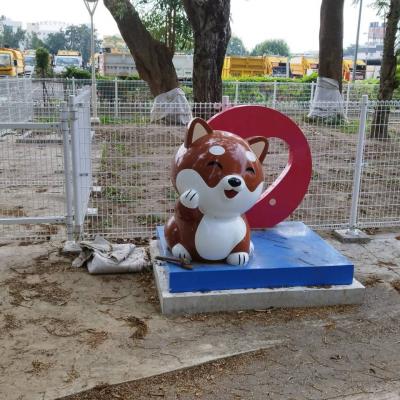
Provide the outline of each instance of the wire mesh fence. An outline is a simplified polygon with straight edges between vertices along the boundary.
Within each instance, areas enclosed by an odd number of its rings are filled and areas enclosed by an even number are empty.
[[[173,210],[177,195],[170,182],[169,172],[174,153],[184,139],[185,127],[172,119],[164,124],[152,123],[150,117],[152,103],[137,103],[120,108],[128,114],[116,123],[101,126],[96,130],[94,170],[94,179],[99,189],[91,199],[91,207],[97,210],[97,216],[88,217],[85,232],[89,235],[100,233],[110,237],[152,236],[155,225],[164,223]],[[303,221],[315,229],[347,228],[349,224],[361,102],[350,102],[349,108],[351,119],[338,118],[310,120],[307,116],[309,103],[301,103],[276,103],[279,110],[290,117],[301,127],[309,142],[313,158],[313,170],[311,183],[305,199],[290,219]],[[365,159],[367,165],[363,170],[359,213],[360,223],[364,226],[383,226],[388,219],[392,225],[400,225],[400,188],[399,175],[395,168],[395,160],[398,155],[398,115],[394,110],[389,119],[390,142],[367,138]],[[287,164],[288,156],[286,144],[276,139],[271,139],[268,155],[264,166],[267,186],[274,182]],[[210,104],[192,108],[194,116],[205,114],[212,115],[218,112],[218,106]],[[379,172],[379,181],[370,173],[372,156]],[[371,112],[368,118],[371,126]]]
[[[315,89],[315,82],[306,83],[294,82],[255,82],[223,81],[223,96],[229,96],[232,103],[264,103],[298,101],[303,102],[312,101]],[[100,107],[104,104],[107,108],[117,103],[143,102],[152,101],[153,97],[146,82],[140,80],[98,79],[96,82],[97,96]],[[48,97],[55,99],[64,100],[70,95],[74,95],[78,89],[91,85],[91,79],[75,79],[55,78],[43,79],[35,78],[30,80],[37,99],[43,98],[42,91],[43,83],[46,87]],[[343,83],[342,93],[345,102],[352,101],[358,101],[365,93],[371,98],[376,98],[379,88],[379,84],[352,83]],[[180,86],[189,101],[193,101],[193,82],[189,80],[180,81]],[[394,95],[400,97],[400,92]]]
[[[53,116],[58,115],[59,120],[59,105],[49,104],[45,107],[41,107],[41,114],[31,117],[32,125],[21,126],[21,121],[13,121],[7,128],[2,130],[4,133],[0,140],[0,239],[47,239],[54,237],[65,238],[65,230],[62,224],[66,212],[65,208],[63,142],[60,126],[55,124],[41,123],[49,115]],[[10,106],[16,109],[34,105],[33,103],[11,102]],[[0,130],[9,121],[7,117],[5,120],[0,120]]]
[[[7,121],[22,122],[31,120],[33,117],[33,110],[34,86],[31,80],[27,79],[10,79],[6,78],[4,79],[0,79],[0,121]]]
[[[98,100],[100,124],[92,128],[92,134],[85,128],[86,134],[79,138],[79,148],[90,151],[78,152],[79,163],[85,167],[91,160],[92,179],[80,179],[79,190],[89,195],[83,231],[88,238],[98,234],[112,238],[124,238],[152,236],[156,225],[164,223],[172,213],[177,195],[170,182],[169,172],[175,151],[182,143],[186,127],[180,124],[180,117],[173,112],[174,105],[167,105],[173,111],[167,120],[155,122],[151,119],[152,101],[140,101],[133,97],[127,102],[113,80],[106,83],[117,90],[118,102]],[[303,131],[310,145],[313,159],[312,180],[306,197],[290,219],[301,220],[315,229],[349,228],[357,145],[359,138],[360,118],[362,105],[360,101],[347,101],[347,118],[336,116],[324,119],[308,118],[310,99],[303,101],[282,101],[276,86],[260,103],[276,109],[293,119]],[[0,218],[54,215],[66,215],[66,202],[62,138],[59,127],[49,131],[13,129],[1,138],[0,183]],[[397,166],[400,154],[400,101],[388,102],[369,102],[363,152],[360,193],[358,198],[357,227],[400,226],[400,176]],[[32,82],[33,100],[27,101],[34,108],[29,120],[48,124],[60,122],[60,107],[73,93],[77,94],[89,81],[73,82],[49,80]],[[66,235],[61,225],[23,225],[0,226],[0,238],[44,238],[51,234]],[[264,167],[267,186],[274,182],[289,161],[286,143],[272,138]],[[192,115],[209,118],[222,110],[222,104],[191,104]],[[82,109],[80,118],[88,125],[89,103]],[[253,104],[253,101],[237,100],[237,104]],[[0,122],[9,121],[8,117],[3,116]],[[312,96],[312,86],[310,92],[305,94]],[[328,108],[336,105],[324,104]]]
[[[400,150],[400,102],[393,101],[391,102],[370,102],[368,109],[368,120],[366,130],[366,139],[363,154],[363,165],[359,204],[358,227],[369,227],[396,226],[400,225],[400,174],[399,170]]]

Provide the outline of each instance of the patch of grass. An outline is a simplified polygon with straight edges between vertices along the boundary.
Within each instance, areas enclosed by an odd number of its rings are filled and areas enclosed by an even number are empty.
[[[176,200],[179,196],[175,189],[172,187],[168,187],[165,189],[166,199],[168,201],[176,201]]]
[[[115,149],[120,155],[125,156],[129,155],[129,150],[125,144],[121,143],[117,143],[115,146]]]
[[[106,115],[100,116],[100,121],[102,125],[112,125],[127,124],[146,125],[150,123],[150,118],[142,115],[136,114],[132,114],[134,115],[130,118],[117,118],[113,116],[110,116]]]
[[[101,163],[101,169],[102,171],[106,170],[108,154],[108,149],[106,144],[103,144],[101,150],[101,160],[100,165]]]
[[[337,114],[332,116],[326,117],[308,117],[308,115],[304,115],[303,120],[307,123],[322,126],[327,126],[329,127],[341,125],[346,123],[345,119],[342,115],[338,114]]]
[[[108,186],[104,188],[103,193],[106,199],[118,202],[130,202],[136,199],[140,199],[144,198],[143,194],[147,190],[142,186],[134,186],[126,188],[118,188],[114,186]]]
[[[156,225],[160,224],[165,223],[166,218],[163,216],[158,215],[154,214],[150,214],[146,215],[140,215],[135,217],[135,219],[139,224],[147,226],[152,225]]]

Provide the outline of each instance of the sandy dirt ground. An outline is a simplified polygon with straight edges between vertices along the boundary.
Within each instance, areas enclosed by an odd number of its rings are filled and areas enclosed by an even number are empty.
[[[306,309],[260,310],[256,311],[172,317],[163,317],[160,313],[151,272],[112,276],[92,276],[82,269],[72,269],[70,258],[60,255],[58,242],[19,245],[14,243],[0,246],[0,398],[10,400],[53,399],[73,394],[69,399],[145,399],[149,398],[186,399],[198,398],[245,399],[399,399],[400,381],[400,232],[377,233],[369,244],[341,244],[329,238],[335,246],[355,262],[357,278],[367,285],[364,305]]]

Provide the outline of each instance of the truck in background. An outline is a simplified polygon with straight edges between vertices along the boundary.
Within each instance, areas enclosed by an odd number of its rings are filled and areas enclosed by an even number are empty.
[[[95,62],[96,68],[101,76],[126,77],[138,74],[134,60],[129,50],[121,48],[103,48],[103,52],[96,56]],[[192,78],[193,62],[193,55],[179,54],[175,54],[172,59],[178,78],[178,79],[185,80]]]
[[[350,59],[343,59],[343,79],[347,81],[348,81],[352,80],[353,66],[354,62]],[[355,79],[358,80],[364,80],[366,77],[367,67],[366,63],[362,60],[357,60],[356,65],[356,72]]]
[[[266,56],[267,75],[269,76],[278,77],[288,77],[289,75],[287,70],[288,68],[288,57],[280,56]]]
[[[316,72],[318,73],[319,61],[316,57],[297,56],[290,59],[290,77],[300,78],[313,73]]]
[[[103,48],[103,51],[98,56],[95,62],[98,66],[98,71],[101,76],[126,77],[137,74],[137,70],[132,56],[129,51],[124,49],[118,48]]]
[[[24,75],[24,59],[21,50],[8,48],[5,48],[0,48],[0,76],[16,77]]]
[[[30,77],[34,74],[34,71],[36,63],[36,54],[35,50],[25,50],[24,53],[24,72],[25,76]]]
[[[66,71],[67,67],[71,67],[82,68],[83,64],[81,53],[79,51],[67,50],[59,50],[56,56],[54,56],[53,63],[54,71],[56,74],[60,74]]]
[[[239,56],[229,56],[224,59],[222,78],[231,78],[247,76],[265,76],[267,67],[265,57],[259,56],[255,57]]]
[[[193,55],[183,54],[178,53],[173,56],[173,60],[172,61],[173,63],[179,80],[190,80],[192,79],[193,69]]]

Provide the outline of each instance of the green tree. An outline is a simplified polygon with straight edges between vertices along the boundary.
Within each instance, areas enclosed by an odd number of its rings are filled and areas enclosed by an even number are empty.
[[[157,96],[180,86],[172,60],[173,54],[166,44],[161,41],[154,38],[144,24],[140,17],[135,5],[128,0],[104,0],[104,4],[113,17],[117,24],[121,34],[133,57],[140,77],[146,81],[153,96]]]
[[[41,47],[36,50],[36,55],[35,60],[36,64],[35,69],[36,73],[42,78],[46,78],[47,77],[51,74],[50,67],[50,56],[49,51],[45,48]]]
[[[251,53],[252,56],[261,56],[265,54],[268,55],[272,55],[289,56],[290,52],[288,44],[284,40],[280,39],[274,39],[272,40],[266,40],[260,43],[255,46]]]
[[[26,31],[20,28],[19,28],[14,32],[12,27],[5,25],[3,27],[3,31],[0,35],[0,47],[4,47],[7,46],[11,48],[19,48],[21,44],[23,44],[26,35]]]
[[[386,22],[386,26],[384,40],[384,46],[380,74],[380,86],[378,96],[378,100],[387,101],[392,99],[394,90],[398,84],[396,77],[397,62],[396,51],[396,38],[399,32],[400,12],[400,0],[376,0],[375,5],[380,15],[383,15]],[[370,137],[381,140],[389,138],[388,126],[390,110],[390,106],[386,105],[378,105],[374,113],[373,122],[371,125]]]
[[[231,56],[231,55],[244,56],[248,54],[248,52],[245,47],[242,41],[239,37],[233,36],[232,36],[228,44],[226,55]]]
[[[166,45],[173,53],[177,52],[185,52],[193,49],[193,35],[191,27],[189,23],[181,0],[136,0],[135,2],[143,23],[153,37]]]
[[[47,91],[45,78],[51,75],[50,58],[50,54],[46,48],[38,48],[36,51],[35,63],[36,62],[35,68],[36,74],[42,78],[42,94],[44,104],[49,98]]]
[[[194,33],[194,44],[193,93],[195,102],[220,102],[222,98],[222,80],[221,75],[227,47],[231,36],[230,19],[230,0],[183,0],[185,10]]]
[[[317,84],[310,111],[308,116],[314,118],[326,118],[339,117],[343,116],[343,101],[341,93],[342,89],[343,40],[343,16],[344,0],[322,0],[320,10],[319,49],[319,66]],[[325,105],[327,101],[332,102],[329,106]]]
[[[91,30],[89,26],[85,24],[79,25],[72,25],[67,27],[65,31],[66,45],[66,50],[75,50],[80,51],[83,61],[84,65],[89,61],[91,54]],[[96,31],[95,32],[95,51],[99,51],[100,47],[100,42],[97,38]]]
[[[49,34],[45,42],[46,47],[49,49],[50,53],[55,54],[60,50],[74,50],[79,51],[82,55],[84,65],[89,61],[91,53],[91,31],[90,27],[84,24],[80,25],[72,25],[67,27],[65,31],[61,30],[58,32]],[[100,47],[100,41],[97,39],[95,31],[95,51],[99,51]]]
[[[30,49],[37,49],[41,47],[43,48],[46,47],[45,44],[38,36],[34,31],[33,33],[31,33],[26,35],[25,48]]]
[[[61,29],[59,32],[53,33],[48,34],[48,35],[45,41],[45,45],[51,54],[57,54],[58,50],[61,50],[66,49],[67,45],[65,34]]]

